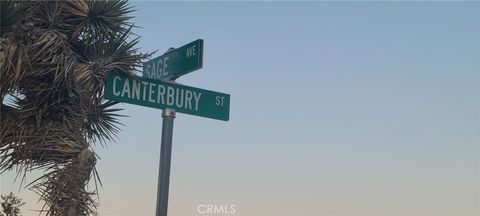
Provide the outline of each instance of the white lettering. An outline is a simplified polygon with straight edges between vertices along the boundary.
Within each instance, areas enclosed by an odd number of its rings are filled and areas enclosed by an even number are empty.
[[[140,99],[140,88],[141,86],[139,82],[135,80],[133,80],[132,87],[132,98],[135,99],[135,98]]]
[[[147,100],[146,99],[146,91],[148,83],[149,82],[143,81],[141,81],[143,85],[143,101]]]
[[[184,89],[177,88],[176,91],[176,97],[175,102],[176,100],[176,105],[178,108],[182,108],[184,101]]]
[[[144,66],[145,72],[144,72],[147,77],[151,78],[152,76],[151,65],[149,64],[144,64]]]
[[[165,103],[169,106],[175,105],[174,104],[174,91],[175,91],[173,87],[167,86],[167,103]]]
[[[224,204],[219,205],[215,204],[199,204],[197,207],[197,213],[201,215],[232,215],[236,213],[235,205],[233,204],[230,205]]]
[[[207,214],[214,214],[214,206],[212,205],[207,205]]]
[[[168,56],[164,58],[163,63],[163,76],[167,76],[169,74],[167,70],[167,65],[168,67],[167,60],[169,60],[169,57]]]
[[[193,91],[196,105],[195,106],[195,110],[198,110],[199,102],[201,95],[201,93],[198,93],[198,96],[195,91],[194,93]]]
[[[187,48],[186,56],[187,60],[188,58],[196,55],[196,46],[198,45],[194,45],[191,47]]]
[[[158,68],[157,63],[159,62],[153,62],[152,67],[151,73],[150,76],[151,74],[150,78],[155,79],[157,79],[157,70]]]
[[[153,97],[154,91],[154,86],[156,86],[156,84],[154,83],[149,83],[149,102],[155,103],[156,102]]]
[[[157,103],[165,104],[164,96],[165,94],[165,87],[163,85],[159,84],[158,87]]]
[[[219,106],[223,106],[224,97],[220,96],[216,96],[216,105]]]
[[[214,213],[219,214],[223,214],[224,212],[224,205],[213,205],[214,207]]]
[[[130,98],[130,90],[129,79],[125,79],[125,80],[121,96],[124,97],[125,95],[126,93],[127,95],[127,97]]]
[[[185,108],[188,109],[192,109],[192,104],[191,99],[192,101],[193,93],[191,92],[192,91],[186,90],[185,99]]]
[[[116,82],[117,80],[121,80],[122,79],[118,76],[115,76],[113,80],[113,84],[112,88],[114,96],[120,96],[121,92],[120,91],[116,91]]]
[[[205,207],[207,206],[204,204],[200,204],[202,205],[198,205],[197,208],[197,212],[200,214],[206,214]],[[202,212],[201,208],[202,206],[204,210]]]

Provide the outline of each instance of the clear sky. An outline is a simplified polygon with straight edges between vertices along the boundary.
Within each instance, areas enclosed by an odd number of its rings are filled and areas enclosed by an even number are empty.
[[[177,47],[200,38],[204,40],[204,68],[177,79],[182,84],[231,94],[231,121],[225,122],[178,113],[175,121],[169,211],[171,216],[196,216],[198,204],[235,205],[237,216],[480,216],[480,2],[474,2],[251,2],[170,2],[132,1],[136,8],[135,23],[143,28],[133,30],[141,37],[140,50],[165,52],[169,47]],[[101,159],[97,162],[103,185],[100,189],[101,216],[129,215],[134,216],[154,215],[161,131],[161,110],[125,104],[123,114],[131,116],[120,121],[125,125],[116,142],[103,149],[99,145],[95,148]],[[2,192],[18,191],[18,182],[14,184],[12,172],[2,175]],[[28,202],[23,215],[37,215],[32,210],[36,197],[25,190],[19,193]]]

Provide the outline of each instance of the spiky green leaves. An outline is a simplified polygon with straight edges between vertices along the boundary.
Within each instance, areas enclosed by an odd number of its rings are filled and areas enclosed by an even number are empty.
[[[124,33],[129,31],[128,25],[129,26],[132,24],[128,21],[133,17],[127,15],[133,11],[131,7],[128,6],[127,1],[123,0],[119,1],[106,0],[108,1],[87,1],[88,8],[89,8],[86,21],[86,25],[85,38],[98,38],[98,36],[105,37],[107,40],[111,38],[115,38],[118,33]]]

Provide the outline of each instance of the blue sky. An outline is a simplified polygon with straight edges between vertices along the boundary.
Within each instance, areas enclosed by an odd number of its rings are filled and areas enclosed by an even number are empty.
[[[204,40],[204,68],[176,80],[182,84],[231,94],[230,121],[224,122],[178,113],[175,121],[170,199],[170,216],[196,216],[198,204],[235,204],[238,216],[286,216],[296,215],[335,216],[385,215],[412,216],[478,216],[480,210],[480,2],[172,2],[132,1],[136,8],[134,23],[142,27],[134,31],[142,38],[139,46],[142,51],[165,51],[170,47],[177,47],[200,38]],[[101,159],[97,164],[104,185],[100,190],[100,215],[154,215],[161,128],[161,110],[125,104],[123,113],[131,116],[121,120],[124,125],[117,141],[104,149],[99,145],[95,148]],[[13,184],[13,174],[2,175],[2,191],[17,190],[19,184]],[[29,203],[28,208],[36,197],[22,190],[21,194]],[[26,209],[25,215],[35,215]]]

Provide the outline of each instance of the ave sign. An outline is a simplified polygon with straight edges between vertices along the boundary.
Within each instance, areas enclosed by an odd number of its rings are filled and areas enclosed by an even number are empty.
[[[180,76],[202,68],[203,60],[203,39],[199,39],[180,47],[172,50],[143,64],[143,77],[160,80],[169,80],[178,78]]]
[[[114,72],[110,72],[107,76],[105,88],[105,98],[112,100],[161,109],[169,108],[179,112],[199,116],[221,120],[228,121],[229,119],[230,95],[222,93],[177,84],[136,76],[127,76],[123,74]]]

